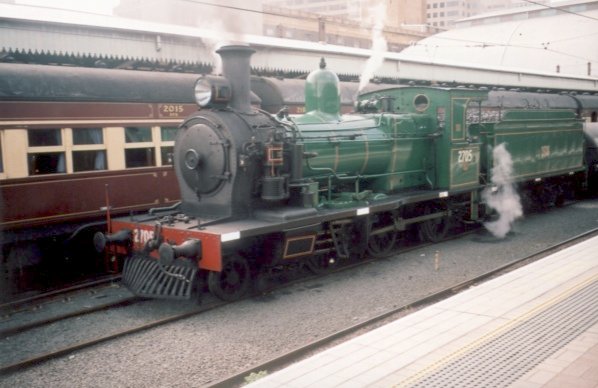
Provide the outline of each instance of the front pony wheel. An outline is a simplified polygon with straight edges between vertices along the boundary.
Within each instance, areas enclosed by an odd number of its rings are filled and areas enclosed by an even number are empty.
[[[208,288],[211,293],[222,300],[229,301],[238,300],[247,293],[250,281],[250,270],[246,259],[238,255],[233,255],[224,258],[221,272],[212,271],[208,273],[207,280]]]

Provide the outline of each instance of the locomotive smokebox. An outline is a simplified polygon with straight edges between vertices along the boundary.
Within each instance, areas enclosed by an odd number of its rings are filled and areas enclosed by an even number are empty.
[[[228,79],[232,90],[232,97],[229,104],[234,109],[241,112],[247,113],[251,113],[250,84],[250,59],[255,50],[246,45],[230,45],[222,47],[216,51],[222,58],[222,62],[223,76]]]

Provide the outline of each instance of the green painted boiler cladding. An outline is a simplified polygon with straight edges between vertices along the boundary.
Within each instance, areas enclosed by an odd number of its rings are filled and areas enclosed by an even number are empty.
[[[318,180],[336,179],[366,190],[388,194],[400,190],[427,189],[448,189],[461,188],[477,185],[480,165],[480,143],[465,136],[465,109],[467,102],[473,99],[481,100],[485,93],[478,91],[468,91],[401,88],[394,89],[374,100],[362,100],[359,106],[359,114],[339,115],[338,77],[324,68],[309,75],[306,84],[306,114],[292,118],[294,136],[303,147],[306,156],[303,168],[303,176]],[[437,111],[442,113],[441,119],[428,113]],[[396,109],[396,103],[405,106],[405,110]],[[449,109],[444,108],[449,103]]]

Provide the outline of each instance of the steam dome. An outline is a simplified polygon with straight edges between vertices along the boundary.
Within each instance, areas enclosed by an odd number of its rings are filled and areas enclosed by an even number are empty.
[[[311,72],[306,79],[305,88],[305,102],[306,112],[317,111],[331,115],[340,116],[340,92],[338,76],[333,72],[326,69],[326,64],[323,57],[320,63],[320,68]]]

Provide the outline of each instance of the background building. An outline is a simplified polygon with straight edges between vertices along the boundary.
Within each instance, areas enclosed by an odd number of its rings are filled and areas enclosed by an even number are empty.
[[[304,13],[319,14],[317,15],[332,17],[339,17],[356,21],[361,21],[361,0],[350,0],[350,1],[334,0],[264,0],[265,4],[281,9],[284,9],[292,11],[300,11]]]
[[[382,2],[374,0],[353,0],[349,1],[333,0],[263,0],[265,5],[287,10],[313,14],[325,17],[340,18],[360,23],[367,23],[371,21],[374,11]],[[386,27],[399,28],[409,25],[420,25],[425,23],[426,14],[425,10],[426,0],[385,0],[386,12],[384,23]]]
[[[382,3],[385,7],[380,15],[380,1],[370,0],[357,0],[349,1],[327,0],[264,0],[264,35],[285,38],[324,42],[328,43],[368,49],[372,47],[372,29],[377,22],[383,23],[383,33],[387,43],[389,51],[400,51],[408,45],[429,35],[425,25],[425,0],[387,0]]]
[[[261,0],[250,2],[235,0],[222,1],[210,0],[197,3],[181,0],[120,0],[120,5],[113,10],[116,16],[182,26],[189,26],[239,34],[250,34],[326,43],[368,49],[372,47],[372,28],[378,20],[384,23],[384,37],[389,51],[399,51],[413,43],[429,35],[425,28],[425,0],[386,0],[382,20],[376,19],[379,1],[369,0],[340,1],[334,0],[321,1],[317,0]]]
[[[207,29],[224,30],[230,33],[245,34],[254,34],[258,35],[262,33],[263,18],[261,0],[252,1],[236,0],[219,1],[215,0],[203,0],[200,4],[183,0],[121,0],[119,5],[114,8],[114,15],[117,16],[154,22],[184,26],[189,26]]]
[[[426,11],[426,19],[428,25],[439,30],[444,30],[453,28],[458,20],[468,18],[482,13],[519,7],[534,5],[528,2],[520,0],[461,0],[457,1],[453,0],[427,0]],[[535,3],[548,3],[548,0],[534,0]]]

